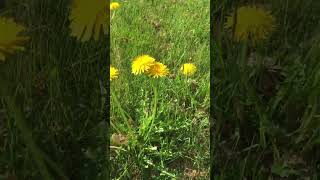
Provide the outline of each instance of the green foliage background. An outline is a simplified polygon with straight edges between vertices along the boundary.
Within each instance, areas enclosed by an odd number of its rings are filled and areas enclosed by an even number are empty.
[[[26,26],[31,39],[24,52],[19,52],[9,58],[0,65],[1,76],[7,84],[1,84],[2,88],[6,86],[8,93],[1,96],[0,109],[0,175],[25,179],[46,179],[43,175],[47,170],[53,179],[97,179],[108,176],[106,166],[107,161],[106,150],[106,122],[103,116],[105,96],[103,89],[107,80],[105,76],[107,67],[107,45],[106,40],[102,38],[99,42],[90,41],[86,43],[82,43],[71,37],[69,30],[69,1],[55,0],[44,1],[40,0],[7,1],[7,7],[1,10],[1,15],[14,17],[17,22]],[[20,121],[24,121],[26,126],[20,127]],[[15,102],[11,108],[7,102]],[[17,117],[18,112],[22,117]]]
[[[319,106],[319,94],[320,90],[319,71],[320,66],[319,59],[319,12],[320,5],[318,1],[283,0],[259,1],[237,1],[226,0],[222,1],[215,1],[213,5],[213,46],[211,50],[214,58],[213,65],[214,77],[212,86],[214,90],[213,103],[213,120],[214,127],[213,131],[212,169],[215,179],[302,179],[306,177],[313,179],[319,178],[319,163],[320,155],[318,150],[320,141]],[[233,42],[230,33],[223,28],[226,17],[236,8],[244,5],[255,5],[270,10],[277,21],[277,29],[268,40],[262,42],[245,52],[243,44]],[[245,62],[245,66],[241,66],[240,62]],[[247,63],[247,62],[254,62],[254,65]]]

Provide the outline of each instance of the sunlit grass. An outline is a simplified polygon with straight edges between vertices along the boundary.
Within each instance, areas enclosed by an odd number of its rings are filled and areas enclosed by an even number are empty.
[[[119,133],[128,137],[128,144],[121,145],[120,138],[116,138],[120,142],[114,144],[111,149],[112,177],[145,179],[156,178],[189,178],[193,175],[205,179],[209,177],[209,66],[209,1],[205,0],[199,1],[135,1],[119,1],[120,8],[112,12],[111,29],[111,63],[121,71],[120,77],[111,83],[112,100],[111,105],[111,115],[112,133]],[[144,54],[148,54],[165,65],[169,71],[167,75],[157,78],[149,77],[146,72],[136,76],[131,72],[132,61],[137,57]],[[185,63],[194,63],[198,70],[187,78],[181,71],[181,66]]]

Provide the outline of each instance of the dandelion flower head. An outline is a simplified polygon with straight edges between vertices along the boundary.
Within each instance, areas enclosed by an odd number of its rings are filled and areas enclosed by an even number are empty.
[[[110,81],[112,81],[114,79],[118,78],[119,72],[119,70],[112,66],[110,66]]]
[[[115,10],[119,8],[120,6],[120,4],[116,2],[114,2],[110,4],[110,10]]]
[[[156,60],[152,57],[148,55],[141,55],[143,56],[139,56],[134,59],[132,63],[132,73],[135,75],[137,75],[148,71],[153,64],[154,66],[155,61]]]
[[[185,76],[190,76],[194,74],[195,73],[197,69],[195,65],[192,63],[185,63],[187,64],[183,64],[180,70],[181,70],[182,74],[187,75]]]
[[[275,27],[275,19],[271,14],[270,12],[261,8],[255,7],[244,6],[237,9],[237,16],[234,33],[234,37],[236,41],[239,41],[248,40],[250,36],[254,42],[261,40],[267,39],[272,32],[274,31]],[[226,29],[233,29],[235,16],[233,12],[227,19],[225,26]]]
[[[150,65],[150,69],[148,71],[149,76],[153,77],[154,78],[164,77],[168,75],[169,74],[169,70],[168,70],[167,66],[159,62],[155,62],[151,67]]]
[[[29,36],[22,36],[19,34],[25,30],[25,28],[21,25],[15,23],[13,19],[8,18],[0,17],[0,35],[1,33],[0,40],[0,60],[4,61],[7,55],[13,54],[15,50],[24,50],[23,44],[29,40]]]
[[[71,31],[71,35],[82,41],[86,41],[90,39],[93,35],[94,40],[98,40],[101,33],[101,27],[102,29],[104,34],[106,34],[108,30],[107,11],[106,11],[108,6],[107,1],[101,0],[73,0],[73,4],[71,12],[69,18],[71,22],[70,27]]]

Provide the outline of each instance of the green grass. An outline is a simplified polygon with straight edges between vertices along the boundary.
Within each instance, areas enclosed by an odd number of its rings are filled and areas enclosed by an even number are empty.
[[[209,50],[209,0],[173,0],[163,1],[141,0],[120,1],[121,7],[112,13],[111,32],[111,64],[120,70],[119,78],[111,82],[111,123],[110,134],[119,133],[128,141],[128,145],[111,144],[110,165],[106,161],[108,157],[108,140],[104,112],[107,75],[107,46],[105,41],[81,43],[71,37],[68,28],[69,2],[60,0],[11,0],[7,9],[1,9],[1,15],[11,16],[28,28],[31,39],[24,52],[17,52],[0,65],[1,100],[0,106],[0,180],[8,177],[20,179],[106,179],[109,165],[112,178],[129,179],[186,179],[194,177],[198,179],[209,179],[210,155],[214,179],[300,179],[307,177],[314,180],[319,178],[320,167],[319,162],[320,129],[319,118],[320,67],[319,58],[319,1],[286,0],[256,1],[238,1],[226,0],[214,2],[212,39],[214,46]],[[238,7],[244,4],[259,4],[271,10],[277,21],[277,29],[267,41],[250,48],[247,55],[243,44],[233,43],[230,32],[223,30],[224,19],[238,3]],[[172,74],[166,78],[154,79],[144,76],[133,76],[130,69],[132,60],[142,54],[149,54],[168,66]],[[189,62],[195,63],[199,69],[194,76],[185,77],[179,73],[180,65]],[[213,91],[212,102],[212,150],[209,154],[209,96],[210,86]],[[209,84],[209,53],[212,53],[213,61],[214,83]],[[249,57],[259,63],[252,66],[236,63],[246,61]]]
[[[9,57],[5,62],[0,64],[2,93],[0,107],[1,111],[0,118],[0,175],[14,177],[21,179],[59,179],[67,178],[72,179],[100,179],[106,172],[106,129],[107,125],[103,116],[104,106],[103,102],[105,95],[102,88],[108,79],[102,75],[106,73],[107,65],[106,42],[102,39],[98,42],[90,41],[86,43],[79,42],[70,36],[68,27],[69,1],[51,1],[29,0],[27,1],[10,1],[6,9],[1,10],[1,15],[15,17],[16,21],[25,25],[31,38],[24,52],[18,52],[14,55]]]
[[[302,179],[306,177],[313,179],[318,179],[320,170],[319,163],[320,155],[318,150],[320,145],[319,102],[320,83],[319,76],[319,34],[318,30],[319,24],[319,2],[315,1],[285,0],[264,2],[260,1],[234,1],[224,0],[214,4],[214,14],[213,23],[216,28],[213,34],[214,48],[214,81],[213,88],[215,93],[213,107],[214,111],[213,148],[213,171],[215,179]],[[239,7],[246,4],[253,5],[261,5],[270,10],[277,20],[277,29],[268,40],[250,49],[248,54],[244,54],[243,45],[231,41],[231,34],[223,28],[225,17],[231,13],[237,3]],[[250,56],[257,63],[253,66],[239,64],[236,62],[246,62]]]
[[[121,7],[113,12],[111,23],[111,64],[120,70],[119,78],[111,82],[111,94],[115,94],[111,97],[111,124],[115,125],[111,129],[111,133],[121,133],[129,138],[128,145],[123,145],[122,149],[111,147],[111,177],[123,179],[167,179],[176,178],[180,179],[190,178],[192,169],[198,179],[208,179],[209,175],[209,87],[209,0],[193,1],[189,0],[185,1],[178,0],[166,1],[133,0],[131,1],[119,1]],[[131,72],[131,63],[134,58],[143,54],[148,54],[169,67],[171,74],[168,78],[153,79],[144,75],[134,76]],[[185,77],[179,73],[181,65],[188,62],[195,63],[198,69],[195,75],[191,77]],[[150,147],[157,147],[157,150],[149,150]]]

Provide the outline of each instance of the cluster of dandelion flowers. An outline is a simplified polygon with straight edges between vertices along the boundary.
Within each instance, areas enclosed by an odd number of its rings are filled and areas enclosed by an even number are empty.
[[[134,75],[138,75],[148,71],[149,70],[151,66],[153,66],[155,62],[155,59],[152,57],[148,55],[141,55],[143,56],[139,56],[134,59],[132,63],[132,72]]]
[[[185,63],[185,65],[184,63],[180,69],[182,73],[183,74],[187,76],[189,76],[193,75],[196,71],[197,70],[196,66],[192,63]]]
[[[112,66],[110,66],[110,81],[114,80],[112,79],[117,79],[119,74],[119,70]]]
[[[94,40],[98,40],[102,30],[105,35],[108,31],[108,27],[107,14],[108,5],[107,1],[99,0],[73,0],[73,3],[71,12],[69,18],[71,22],[70,27],[71,31],[71,35],[82,41],[86,41],[90,39],[93,35]]]
[[[26,29],[21,25],[15,23],[13,19],[8,18],[0,17],[0,35],[1,33],[0,40],[0,60],[4,61],[5,60],[7,55],[13,54],[16,50],[24,50],[23,44],[29,40],[29,36],[22,36],[20,33],[24,31]]]
[[[120,6],[120,4],[116,2],[114,2],[110,4],[110,10],[115,10],[119,8]]]
[[[234,27],[234,39],[237,41],[243,41],[248,40],[250,37],[254,43],[255,42],[261,40],[267,39],[270,35],[275,29],[275,19],[271,14],[270,12],[261,8],[255,7],[244,6],[239,8],[238,7],[236,14],[236,25],[234,21],[235,19],[235,14],[233,13],[228,18],[227,16],[227,20],[225,24],[225,28],[228,29],[233,29]]]
[[[155,62],[149,69],[148,72],[149,76],[153,77],[154,78],[164,77],[168,75],[169,74],[169,70],[168,70],[167,66],[159,62]]]

